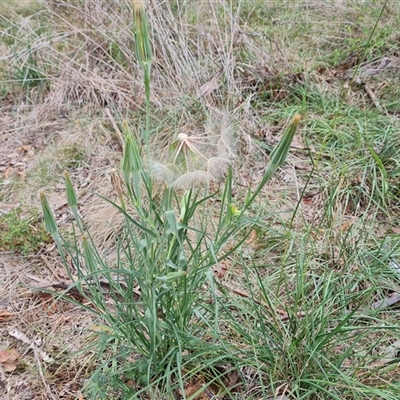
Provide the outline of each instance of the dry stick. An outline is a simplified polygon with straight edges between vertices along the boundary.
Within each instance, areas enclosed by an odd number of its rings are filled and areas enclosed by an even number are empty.
[[[49,262],[45,256],[41,255],[40,257],[42,261],[44,266],[48,269],[51,274],[52,277],[59,281],[63,280],[62,279],[52,267]]]
[[[55,396],[52,393],[47,383],[46,382],[42,366],[38,352],[35,349],[34,351],[34,358],[37,364],[38,368],[39,374],[42,380],[42,382],[47,392],[50,396],[52,400],[56,400]]]
[[[377,301],[372,304],[371,307],[374,310],[378,309],[381,310],[388,308],[400,302],[400,295],[398,292],[390,297],[387,297],[382,300]]]
[[[373,102],[375,106],[378,110],[382,112],[383,110],[378,100],[371,87],[366,83],[365,82],[364,88],[366,92],[369,96]]]
[[[285,395],[288,391],[289,384],[285,383],[281,385],[275,390],[275,398],[277,398],[279,394],[280,392],[281,394],[281,390],[283,387],[283,393],[279,396],[281,396],[280,399],[283,400],[288,398]]]
[[[119,129],[117,124],[109,108],[105,108],[104,112],[105,110],[106,115],[110,121],[115,131],[115,132],[119,138],[122,146],[124,145],[124,141],[123,136],[120,130]]]
[[[60,279],[56,282],[50,282],[39,279],[32,275],[27,275],[30,279],[34,280],[40,284],[36,285],[31,285],[30,288],[36,290],[41,291],[49,289],[59,289],[65,291],[65,294],[70,294],[82,296],[82,294],[89,296],[91,292],[83,286],[81,293],[75,286],[75,282],[68,280],[64,279]],[[110,285],[107,279],[103,278],[99,280],[100,284],[105,293],[109,293],[109,289]],[[133,292],[139,299],[141,295],[140,287],[138,286],[132,289]],[[127,290],[127,286],[125,282],[119,282],[119,284],[122,288]]]

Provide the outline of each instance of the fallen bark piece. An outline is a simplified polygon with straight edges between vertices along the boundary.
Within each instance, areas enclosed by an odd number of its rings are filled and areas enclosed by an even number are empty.
[[[400,302],[400,293],[396,293],[391,296],[392,297],[387,297],[381,300],[374,302],[371,306],[371,307],[373,310],[378,309],[385,309],[390,307]]]

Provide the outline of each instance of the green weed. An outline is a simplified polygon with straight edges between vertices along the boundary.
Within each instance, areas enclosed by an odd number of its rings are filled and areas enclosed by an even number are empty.
[[[56,151],[56,157],[60,174],[63,170],[67,169],[67,170],[81,167],[83,163],[87,160],[88,155],[85,149],[79,143],[74,143],[69,145],[59,147]]]
[[[12,38],[16,30],[10,29],[6,39],[14,46],[31,50],[29,63],[21,64],[17,52],[12,61],[25,87],[35,93],[36,72],[56,80],[49,102],[56,110],[73,101],[98,115],[100,106],[106,105],[130,119],[132,107],[139,121],[118,124],[126,143],[120,169],[110,170],[115,199],[102,199],[113,207],[124,222],[115,228],[116,248],[112,256],[97,244],[81,215],[81,205],[69,175],[65,174],[68,201],[74,220],[74,232],[67,237],[59,231],[44,194],[41,198],[48,231],[52,234],[74,286],[86,300],[74,303],[94,313],[96,320],[92,335],[96,358],[95,369],[84,390],[90,398],[150,399],[212,397],[235,399],[285,398],[294,399],[397,399],[399,395],[396,343],[399,339],[396,309],[371,307],[399,290],[398,272],[394,267],[398,258],[399,164],[396,151],[399,145],[395,76],[389,85],[380,87],[381,75],[372,78],[373,88],[385,109],[379,110],[364,93],[364,86],[336,77],[334,67],[354,52],[359,57],[352,68],[396,49],[396,34],[391,16],[398,13],[398,5],[378,6],[368,2],[288,1],[281,5],[249,1],[229,2],[194,2],[151,2],[150,19],[142,1],[134,1],[134,30],[123,16],[133,5],[128,1],[115,2],[115,10],[106,2],[70,2],[61,4],[52,22],[68,28],[38,55],[26,42]],[[32,169],[28,177],[46,187],[62,170],[80,168],[88,155],[80,146],[63,147]],[[280,129],[298,111],[305,115],[302,135],[296,138],[289,157],[287,153],[300,118],[296,118],[275,151]],[[221,70],[223,74],[206,97],[197,96],[197,89]],[[206,115],[218,107],[234,111],[218,114],[218,129],[208,129]],[[229,127],[223,116],[240,119],[240,134]],[[230,151],[238,141],[243,152]],[[40,31],[36,35],[39,44],[45,38]],[[61,99],[63,103],[54,105],[51,99]],[[385,14],[385,26],[377,24]],[[197,394],[188,390],[198,384]],[[323,60],[324,70],[315,69]],[[66,73],[61,80],[55,71]],[[196,131],[205,124],[205,133]]]
[[[39,211],[33,209],[25,212],[22,207],[18,207],[0,216],[0,251],[10,251],[22,253],[24,256],[31,255],[37,252],[44,244],[49,242],[50,238],[43,223],[39,221]]]
[[[77,277],[70,275],[77,287],[96,307],[96,315],[104,320],[108,327],[108,338],[120,349],[115,357],[112,375],[122,372],[146,388],[156,380],[156,386],[170,393],[178,389],[184,391],[184,371],[197,359],[204,364],[203,370],[212,370],[215,366],[215,355],[220,354],[218,363],[231,362],[233,355],[226,349],[221,348],[222,340],[218,332],[218,310],[212,268],[227,258],[239,245],[227,252],[222,251],[241,231],[245,232],[249,223],[244,215],[277,168],[284,162],[300,118],[296,116],[271,157],[271,161],[258,188],[249,194],[240,211],[233,207],[231,175],[229,171],[223,191],[209,192],[205,181],[200,182],[203,188],[198,189],[198,175],[203,176],[199,171],[183,171],[183,175],[187,175],[189,189],[183,192],[179,184],[165,181],[164,188],[144,169],[140,148],[129,127],[125,123],[125,148],[121,166],[122,180],[116,170],[112,176],[113,186],[120,200],[120,205],[113,204],[125,218],[124,230],[119,235],[117,268],[112,268],[96,247],[77,210],[77,200],[70,178],[66,173],[68,201],[77,224],[81,237],[76,236],[72,243],[66,243],[60,235],[44,195],[41,196],[46,225],[57,244],[64,260],[67,253],[75,266],[83,256],[86,264],[79,267]],[[185,167],[189,159],[199,155],[195,142],[189,145],[188,137],[185,142],[181,141],[177,148],[173,162],[182,154]],[[110,309],[100,287],[102,278],[107,280],[116,310]],[[213,198],[222,203],[216,220],[207,211],[207,204]],[[122,362],[117,362],[126,351],[139,357],[129,367]],[[94,377],[104,376],[107,361]],[[222,377],[213,376],[219,382]],[[135,287],[139,288],[140,293],[135,292]]]

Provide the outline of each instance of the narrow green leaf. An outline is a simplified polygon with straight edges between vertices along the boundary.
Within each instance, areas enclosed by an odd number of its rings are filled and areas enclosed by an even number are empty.
[[[293,118],[290,124],[286,130],[283,136],[278,144],[270,154],[270,161],[267,169],[273,169],[274,171],[282,165],[285,161],[289,152],[291,143],[292,143],[295,134],[297,130],[298,125],[302,117],[298,114],[293,117]]]
[[[121,164],[122,175],[129,194],[140,204],[141,194],[140,189],[140,185],[142,170],[142,161],[138,144],[133,135],[128,123],[125,120],[123,123],[123,129],[125,141],[124,148],[123,156]],[[133,182],[133,188],[131,187]]]
[[[64,177],[66,186],[67,196],[68,205],[74,210],[75,209],[76,211],[78,203],[76,195],[70,176],[68,172],[64,170]]]
[[[368,150],[373,158],[375,162],[380,170],[382,174],[382,176],[386,181],[388,178],[388,174],[386,169],[382,162],[381,158],[379,156],[372,147],[368,147]]]
[[[84,235],[82,238],[82,243],[84,252],[85,264],[89,272],[96,272],[97,268],[97,264],[96,262],[91,248],[86,237]]]
[[[150,42],[150,38],[148,29],[148,25],[147,16],[145,10],[145,5],[143,0],[133,0],[133,15],[134,29],[135,43],[136,55],[139,61],[143,64],[150,64],[152,60],[152,47]]]
[[[178,271],[176,272],[170,272],[166,275],[165,276],[155,277],[157,280],[165,282],[170,282],[175,281],[183,277],[186,277],[187,275],[187,271]]]
[[[42,207],[44,218],[46,229],[52,236],[58,236],[58,228],[54,217],[46,197],[44,193],[42,191],[40,194],[40,199]]]
[[[297,130],[301,117],[298,113],[293,118],[290,124],[286,130],[283,136],[278,144],[271,153],[270,157],[270,161],[267,167],[263,177],[260,183],[256,189],[246,200],[244,208],[242,209],[242,213],[249,207],[259,194],[268,181],[272,178],[273,175],[276,171],[285,161],[289,152],[291,143]]]

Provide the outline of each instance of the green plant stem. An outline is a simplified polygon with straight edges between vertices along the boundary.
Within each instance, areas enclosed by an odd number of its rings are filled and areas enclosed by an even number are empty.
[[[258,196],[263,188],[277,170],[285,161],[287,157],[288,153],[299,123],[301,118],[301,117],[298,113],[292,120],[291,122],[277,146],[272,150],[270,157],[270,161],[267,167],[262,179],[260,183],[254,192],[248,196],[246,200],[245,205],[242,210],[241,214],[243,214],[246,209],[248,209],[253,202]]]
[[[151,62],[149,63],[145,63],[144,66],[144,80],[145,88],[146,104],[146,108],[145,131],[144,143],[147,150],[150,133],[150,86],[151,66]]]

